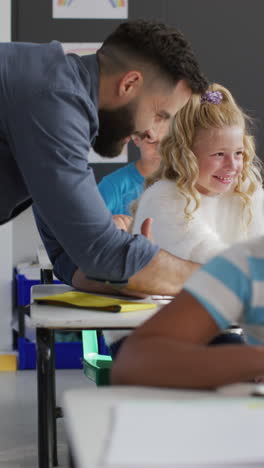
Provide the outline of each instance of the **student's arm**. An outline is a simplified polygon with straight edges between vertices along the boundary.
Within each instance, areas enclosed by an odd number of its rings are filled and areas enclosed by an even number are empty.
[[[209,388],[240,381],[246,381],[264,374],[264,348],[246,345],[207,346],[208,344],[219,331],[226,328],[232,323],[253,325],[252,332],[257,325],[263,326],[263,317],[254,305],[261,299],[260,291],[252,283],[261,267],[260,258],[252,263],[252,258],[258,257],[258,252],[262,252],[263,244],[263,236],[248,243],[236,245],[211,260],[187,280],[184,290],[168,305],[135,331],[123,344],[113,369],[112,381],[117,384],[152,385],[170,387]]]
[[[264,348],[260,347],[239,345],[207,346],[208,342],[219,332],[220,328],[206,310],[190,293],[183,291],[169,304],[126,339],[114,363],[112,370],[112,383],[119,385],[135,385],[186,388],[205,389],[211,389],[221,385],[229,384],[240,381],[248,381],[264,373]]]

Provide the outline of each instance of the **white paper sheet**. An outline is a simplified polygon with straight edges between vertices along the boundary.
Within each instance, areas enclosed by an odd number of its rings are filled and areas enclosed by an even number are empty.
[[[253,467],[257,463],[264,463],[264,401],[256,399],[225,399],[219,400],[205,400],[170,402],[124,402],[113,408],[111,433],[104,457],[104,465],[109,466],[154,466],[173,466],[177,467],[188,466],[211,467],[221,463],[225,465],[246,463]]]
[[[128,17],[128,0],[53,0],[53,18],[84,19],[122,19]]]

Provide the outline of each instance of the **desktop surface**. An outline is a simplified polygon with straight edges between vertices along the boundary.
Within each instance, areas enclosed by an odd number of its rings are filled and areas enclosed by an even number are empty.
[[[135,328],[156,313],[163,304],[160,300],[154,301],[150,298],[142,300],[142,299],[135,300],[135,302],[155,302],[158,306],[153,309],[140,310],[131,312],[117,313],[106,312],[87,309],[82,309],[74,307],[68,307],[39,304],[33,301],[39,297],[49,296],[66,292],[73,291],[73,288],[65,285],[37,285],[32,287],[31,292],[31,317],[32,325],[37,328],[72,329],[74,328],[79,329],[131,329]]]
[[[153,388],[135,387],[104,387],[106,388],[72,390],[65,393],[64,398],[64,402],[65,422],[69,440],[75,463],[76,468],[102,467],[117,468],[160,468],[179,467],[183,468],[183,464],[163,464],[151,463],[121,464],[107,463],[105,456],[106,450],[109,448],[113,409],[116,405],[129,403],[156,402],[176,403],[189,401],[191,404],[204,403],[214,403],[226,401],[230,401],[229,397],[210,391],[167,390]],[[260,463],[253,462],[247,463],[225,463],[224,466],[235,468],[250,468],[263,466],[263,461]],[[186,467],[190,468],[194,467],[205,468],[223,468],[223,464],[198,465],[188,463]]]

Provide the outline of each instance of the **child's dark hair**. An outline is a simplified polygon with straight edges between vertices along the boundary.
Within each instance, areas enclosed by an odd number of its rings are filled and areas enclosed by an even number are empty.
[[[201,72],[197,61],[190,45],[179,31],[174,28],[162,23],[141,20],[125,22],[119,25],[115,31],[107,37],[102,46],[98,52],[98,57],[103,72],[110,74],[124,69],[128,69],[136,64],[146,71],[150,71],[150,68],[170,83],[174,85],[181,79],[185,79],[191,89],[195,93],[203,93],[208,85],[207,81]]]

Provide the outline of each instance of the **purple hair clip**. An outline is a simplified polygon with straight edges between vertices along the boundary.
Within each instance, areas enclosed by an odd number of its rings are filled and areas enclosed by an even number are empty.
[[[207,102],[215,104],[219,104],[222,100],[223,98],[223,94],[219,91],[207,91],[202,95],[201,100],[201,102]]]

